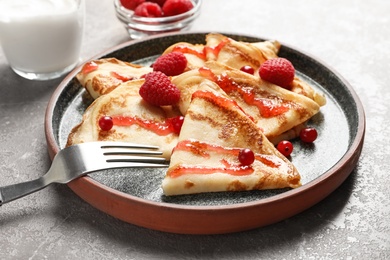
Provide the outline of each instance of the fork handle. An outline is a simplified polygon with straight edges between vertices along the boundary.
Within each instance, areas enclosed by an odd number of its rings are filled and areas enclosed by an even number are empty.
[[[0,206],[4,204],[20,198],[40,190],[46,187],[47,186],[41,177],[37,179],[33,180],[1,187],[0,188]]]

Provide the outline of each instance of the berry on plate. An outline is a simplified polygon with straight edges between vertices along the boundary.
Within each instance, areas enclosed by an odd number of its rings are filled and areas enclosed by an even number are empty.
[[[304,142],[309,143],[313,143],[317,138],[318,134],[316,129],[312,127],[305,127],[307,128],[303,128],[300,132],[300,139]]]
[[[147,0],[120,0],[121,5],[127,9],[131,10],[135,10],[137,6],[146,1]]]
[[[287,157],[290,156],[293,150],[293,145],[290,141],[284,140],[282,141],[280,141],[277,145],[277,150],[282,154]]]
[[[145,17],[159,17],[163,16],[162,8],[156,3],[149,2],[145,2],[143,3],[142,3],[135,8],[134,13],[135,15]]]
[[[163,55],[156,59],[155,63],[153,65],[153,70],[155,71],[159,71],[167,75],[168,76],[175,76],[180,74],[183,73],[187,65],[187,60],[184,54],[180,52],[172,52]]]
[[[260,77],[264,80],[279,86],[289,89],[295,75],[295,69],[291,62],[284,58],[274,58],[268,60],[261,65],[259,72]]]
[[[145,81],[141,87],[139,91],[140,96],[148,103],[152,105],[158,106],[173,105],[179,101],[180,97],[180,91],[171,81],[168,76],[163,73],[158,71],[154,71],[149,73],[145,75]]]
[[[187,12],[188,11],[193,8],[193,3],[189,0],[166,0],[166,1],[163,6],[164,17],[165,16],[172,16]]]

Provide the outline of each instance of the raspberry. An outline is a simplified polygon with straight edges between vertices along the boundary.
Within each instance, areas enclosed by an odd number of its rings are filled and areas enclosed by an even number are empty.
[[[160,17],[163,15],[162,8],[156,3],[149,2],[145,2],[143,3],[142,3],[135,8],[134,13],[135,15],[145,17]]]
[[[137,6],[141,4],[147,0],[120,0],[121,5],[127,9],[131,10],[135,10]]]
[[[163,8],[164,16],[171,16],[176,15],[187,12],[188,11],[193,8],[193,5],[191,1],[189,0],[168,0],[164,3]]]
[[[157,106],[174,105],[179,101],[180,97],[180,90],[173,84],[171,82],[168,76],[161,72],[155,71],[156,72],[151,72],[145,75],[145,81],[141,87],[139,91],[140,96],[147,102],[150,104]]]
[[[160,6],[163,7],[163,6],[166,1],[167,0],[147,0],[150,2],[156,3]]]
[[[262,79],[287,89],[289,89],[292,82],[295,74],[295,70],[291,62],[284,58],[274,58],[269,60],[268,60],[261,65],[259,72],[259,74]]]
[[[187,65],[187,60],[183,53],[177,52],[170,52],[172,53],[165,54],[161,56],[157,59],[153,65],[153,70],[162,72],[168,76],[175,76],[180,74],[183,73]]]

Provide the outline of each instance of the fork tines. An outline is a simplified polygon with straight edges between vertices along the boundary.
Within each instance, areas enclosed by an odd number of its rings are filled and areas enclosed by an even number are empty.
[[[165,164],[169,162],[163,157],[159,157],[164,153],[158,150],[160,148],[157,146],[148,145],[129,143],[111,143],[103,144],[101,146],[103,153],[106,158],[106,162],[135,162],[146,163]]]

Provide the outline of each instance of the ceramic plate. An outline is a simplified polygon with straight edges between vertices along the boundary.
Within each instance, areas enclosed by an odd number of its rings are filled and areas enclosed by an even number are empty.
[[[76,194],[95,207],[121,220],[144,227],[167,232],[194,234],[209,234],[235,232],[259,227],[277,222],[299,213],[323,199],[339,186],[353,170],[361,153],[365,129],[364,111],[359,100],[351,86],[333,70],[316,59],[293,48],[282,45],[279,55],[288,59],[294,64],[298,76],[309,82],[318,90],[326,95],[327,103],[309,123],[318,130],[319,136],[313,145],[304,145],[298,140],[294,141],[294,150],[291,159],[302,176],[302,187],[293,190],[289,189],[265,191],[233,192],[225,192],[168,197],[164,196],[160,185],[167,169],[120,169],[97,172],[71,182],[69,186]],[[49,152],[52,157],[64,146],[70,130],[81,121],[82,114],[91,102],[84,91],[74,78],[80,67],[70,73],[57,88],[48,105],[45,122],[45,129]],[[138,64],[149,65],[169,46],[177,42],[204,43],[206,33],[182,33],[180,34],[168,34],[137,41],[131,41],[115,47],[96,57],[112,57]],[[250,36],[225,34],[234,39],[248,42],[261,41],[264,39]]]

